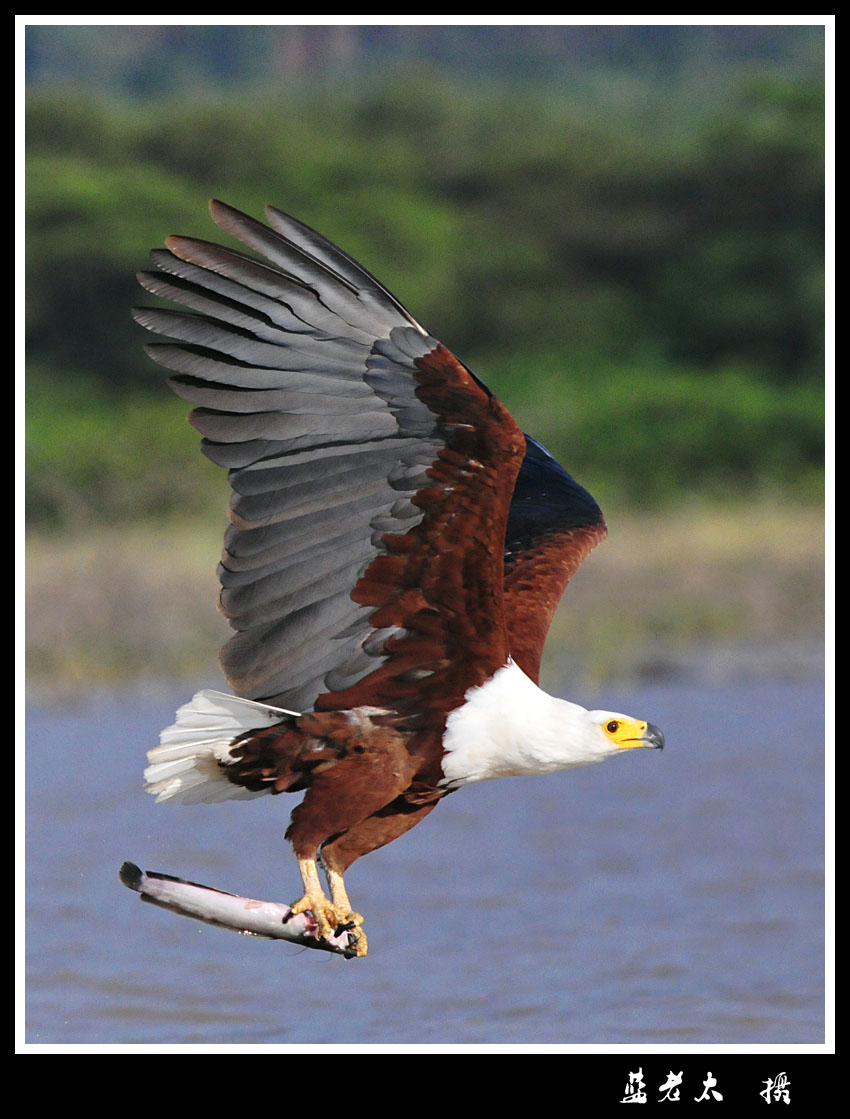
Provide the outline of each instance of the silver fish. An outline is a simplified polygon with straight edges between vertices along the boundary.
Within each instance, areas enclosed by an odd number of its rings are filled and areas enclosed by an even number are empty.
[[[250,936],[290,941],[306,947],[320,949],[352,959],[356,956],[356,930],[342,929],[324,940],[316,937],[317,925],[309,911],[293,915],[289,905],[246,898],[165,874],[142,870],[132,862],[124,862],[119,873],[120,882],[141,895],[142,900],[202,922]]]

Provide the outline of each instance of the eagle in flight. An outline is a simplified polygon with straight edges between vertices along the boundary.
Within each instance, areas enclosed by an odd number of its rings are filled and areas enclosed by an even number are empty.
[[[355,955],[367,954],[361,917],[350,904],[342,877],[353,861],[401,836],[430,813],[440,799],[470,782],[505,776],[542,774],[598,761],[636,747],[662,748],[663,734],[646,720],[550,697],[538,687],[540,658],[551,619],[568,581],[607,529],[596,501],[513,418],[476,375],[424,329],[370,273],[320,234],[273,207],[266,209],[267,226],[218,201],[212,201],[212,219],[253,253],[172,235],[139,280],[149,293],[187,309],[136,309],[138,323],[168,340],[146,346],[153,360],[170,370],[173,390],[195,406],[190,416],[208,458],[228,469],[233,495],[219,571],[221,609],[235,632],[222,650],[221,665],[233,695],[203,690],[184,706],[150,754],[145,787],[159,799],[190,803],[303,791],[288,828],[305,889],[291,911],[312,914],[320,941],[348,928]]]

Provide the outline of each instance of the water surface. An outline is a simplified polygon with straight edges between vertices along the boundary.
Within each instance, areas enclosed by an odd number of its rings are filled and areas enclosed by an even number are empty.
[[[824,725],[822,684],[815,680],[742,678],[736,683],[668,683],[575,698],[649,718],[668,736],[665,752],[636,751],[592,767],[551,776],[493,781],[452,795],[406,837],[355,864],[346,879],[353,903],[365,916],[371,954],[352,962],[287,944],[236,936],[146,905],[117,881],[123,860],[250,896],[289,902],[301,894],[296,862],[283,838],[292,802],[283,797],[211,806],[157,805],[140,787],[145,752],[192,688],[101,696],[72,711],[30,707],[27,740],[27,1039],[28,1043],[317,1044],[595,1043],[601,1045],[822,1043],[824,1039]]]

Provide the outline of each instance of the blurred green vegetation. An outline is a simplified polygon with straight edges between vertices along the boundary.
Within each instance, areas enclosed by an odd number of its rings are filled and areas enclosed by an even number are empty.
[[[259,216],[269,201],[323,231],[375,273],[428,329],[458,354],[602,502],[662,503],[691,492],[737,496],[780,489],[803,499],[818,499],[823,477],[824,88],[818,75],[746,68],[728,82],[711,73],[687,85],[619,79],[564,88],[549,81],[461,81],[424,65],[352,81],[222,96],[209,91],[145,101],[46,88],[32,91],[27,112],[28,391],[27,464],[29,518],[44,527],[139,518],[221,505],[226,484],[199,456],[181,404],[164,388],[162,372],[146,359],[128,308],[145,300],[133,277],[169,232],[217,239],[204,202],[214,195]]]

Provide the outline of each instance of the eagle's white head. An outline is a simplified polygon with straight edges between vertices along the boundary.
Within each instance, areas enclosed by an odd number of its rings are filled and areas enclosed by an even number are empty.
[[[505,776],[537,775],[598,762],[625,751],[641,747],[663,749],[664,734],[648,721],[611,711],[586,709],[579,705],[550,696],[535,685],[512,660],[483,685],[469,690],[462,705],[449,715],[443,740],[443,784],[455,788],[470,782]]]

